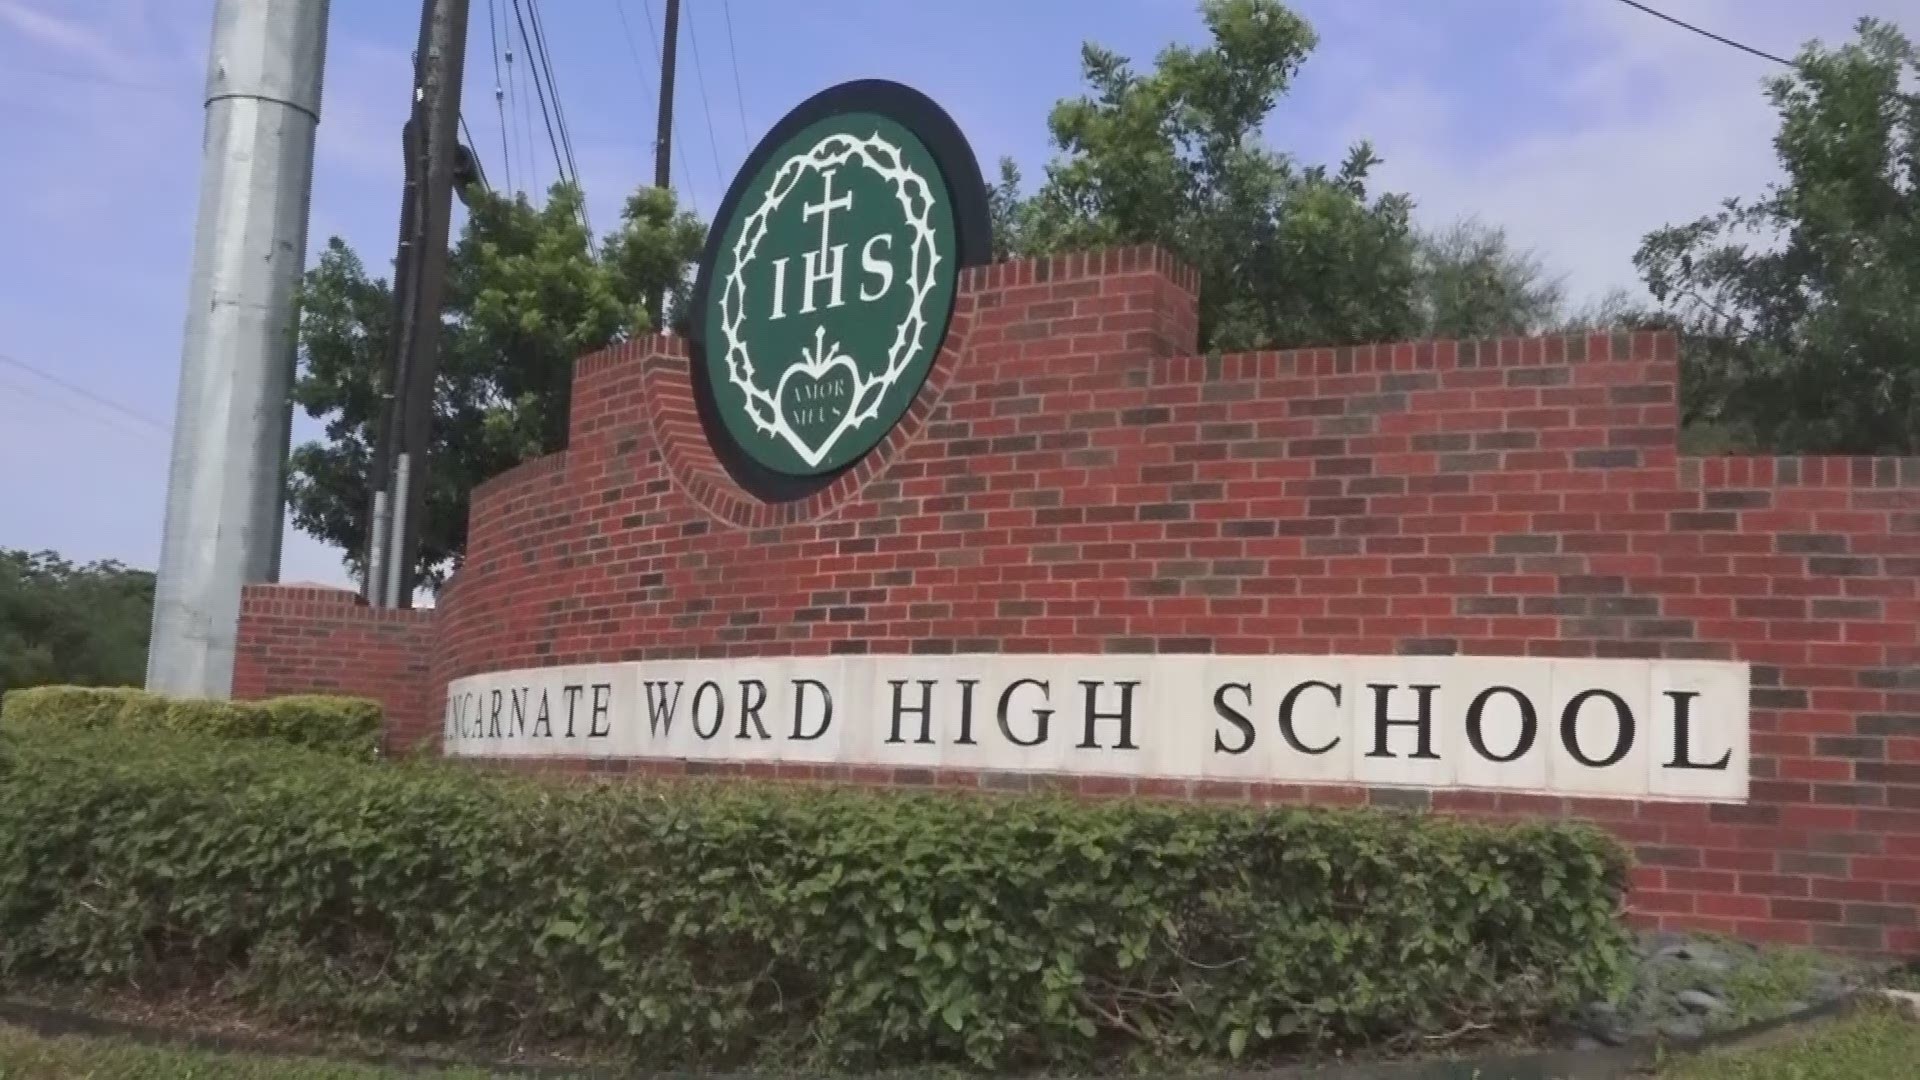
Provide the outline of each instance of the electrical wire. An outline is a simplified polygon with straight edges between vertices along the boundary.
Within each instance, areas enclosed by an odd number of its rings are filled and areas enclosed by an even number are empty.
[[[744,99],[730,10],[730,0],[721,0],[727,33],[727,42],[731,67],[736,88],[736,101],[739,111],[745,150],[750,151],[753,143],[744,105]]]
[[[710,103],[704,81],[703,68],[697,39],[696,20],[693,13],[691,0],[683,0],[687,11],[686,24],[694,58],[697,84],[699,91],[717,183],[723,188],[726,183],[723,169],[720,163],[715,132],[711,114]]]
[[[491,191],[491,186],[487,178],[483,162],[478,149],[478,145],[462,113],[459,118],[459,124],[468,146],[472,153],[474,164],[483,190]]]
[[[1790,67],[1794,66],[1794,62],[1773,54],[1760,50],[1693,25],[1634,0],[1619,0],[1628,6],[1697,34],[1766,60]]]
[[[115,76],[84,72],[49,69],[24,65],[9,64],[0,75],[21,75],[39,78],[66,80],[122,89],[161,92],[166,93],[188,91],[194,84],[184,78],[178,82],[160,83],[122,79]]]
[[[131,438],[146,440],[158,438],[170,440],[170,433],[159,433],[124,423],[116,419],[82,407],[77,403],[63,396],[44,392],[28,380],[0,371],[0,404],[12,399],[8,395],[17,395],[21,403],[32,402],[34,407],[49,406],[82,421],[89,421],[107,430]],[[6,411],[0,407],[0,414]]]
[[[570,127],[565,115],[563,99],[558,89],[556,71],[551,59],[538,0],[528,0],[528,15],[533,28],[541,65],[545,72],[548,88],[553,100],[557,126],[569,170],[575,183],[579,184],[579,172],[571,138]]]
[[[522,42],[529,54],[529,62],[533,67],[531,74],[558,174],[561,181],[572,183],[561,150],[561,142],[555,133],[552,115],[548,107],[546,90],[542,83],[538,54],[534,50],[531,36],[527,29],[520,0],[512,0],[515,17],[520,29]],[[584,200],[581,207],[584,222]]]
[[[488,19],[491,47],[490,57],[494,76],[493,94],[499,123],[505,176],[509,197],[517,190],[513,178],[512,158],[509,141],[505,99],[506,91],[502,84],[500,65],[500,50],[497,27],[497,16],[498,0],[488,0]]]
[[[553,116],[548,126],[549,142],[553,142],[557,128],[556,166],[560,168],[561,179],[573,187],[579,199],[578,213],[591,247],[594,236],[572,147],[571,137],[546,40],[538,0],[527,0],[526,12],[533,29],[533,38],[529,45],[534,71],[536,91],[540,90],[542,77],[545,81],[545,91],[542,97],[543,117],[547,98],[552,98]],[[566,166],[559,167],[562,156]],[[523,42],[527,39],[522,26]]]
[[[517,119],[523,169],[528,173],[524,185],[525,189],[536,193],[541,189],[538,177],[538,157],[534,152],[534,144],[531,95],[523,84],[531,78],[526,61],[526,49],[523,41],[519,54],[522,62],[519,69],[514,68],[513,27],[508,26],[505,56],[508,70],[510,100],[509,106],[518,110],[513,118]]]
[[[656,90],[647,73],[648,69],[639,54],[626,13],[623,0],[612,0],[626,37],[637,75],[650,98],[656,98]],[[652,50],[656,69],[661,65],[661,43],[655,27],[649,2],[642,0],[648,28],[648,37]],[[669,120],[675,148],[678,152],[683,176],[689,171],[685,156],[684,140],[679,137],[678,117],[669,116]],[[697,201],[690,192],[682,192],[689,206],[697,216],[699,212]]]
[[[28,374],[95,405],[113,412],[162,435],[170,437],[172,432],[171,427],[121,404],[38,367],[4,353],[0,353],[0,363]]]
[[[655,91],[652,83],[647,74],[647,68],[638,50],[627,14],[622,0],[610,0],[616,12],[629,53],[643,87],[649,98],[654,97]],[[658,46],[655,45],[656,65],[658,62]]]

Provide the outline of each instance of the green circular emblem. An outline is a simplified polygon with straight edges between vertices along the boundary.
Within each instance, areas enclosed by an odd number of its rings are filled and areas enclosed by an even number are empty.
[[[795,110],[757,147],[731,188],[709,236],[696,293],[696,386],[708,432],[732,472],[765,497],[788,497],[850,466],[877,445],[910,408],[940,349],[952,314],[960,267],[985,260],[985,190],[976,163],[951,121],[925,98],[893,83],[863,82],[832,88]]]
[[[940,172],[921,140],[899,123],[875,113],[853,112],[818,120],[784,142],[746,185],[721,238],[705,320],[706,363],[720,417],[741,449],[766,467],[787,475],[811,475],[838,470],[870,450],[906,412],[932,364],[951,311],[958,271],[953,206]]]

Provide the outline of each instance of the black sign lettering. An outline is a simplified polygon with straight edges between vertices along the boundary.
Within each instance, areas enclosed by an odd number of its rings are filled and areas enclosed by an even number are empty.
[[[694,733],[703,740],[710,740],[718,734],[724,722],[724,700],[723,693],[718,685],[711,681],[704,681],[697,687],[691,705],[691,719]],[[701,705],[710,691],[713,704],[713,722],[710,730],[703,729],[701,718]]]
[[[535,717],[531,734],[536,737],[552,738],[552,734],[549,693],[543,688],[540,698],[538,711]]]
[[[921,679],[919,683],[919,705],[907,706],[903,700],[906,680],[890,680],[892,695],[892,709],[891,732],[886,742],[892,744],[904,742],[901,736],[902,717],[910,712],[919,716],[919,737],[914,741],[920,744],[929,744],[934,741],[931,735],[931,708],[932,692],[937,680]]]
[[[1301,694],[1310,689],[1321,689],[1330,694],[1336,707],[1341,704],[1341,688],[1315,680],[1301,683],[1291,688],[1283,698],[1279,709],[1278,720],[1279,728],[1283,738],[1295,752],[1311,755],[1319,755],[1331,751],[1341,740],[1337,734],[1324,744],[1316,748],[1305,745],[1298,736],[1294,728],[1294,709]],[[1427,708],[1423,700],[1423,715]],[[1384,703],[1379,708],[1384,709]]]
[[[526,711],[526,702],[531,690],[528,686],[511,690],[509,706],[509,716],[505,732],[510,736],[517,731],[521,736],[525,734],[527,722]]]
[[[610,724],[611,684],[599,683],[592,686],[592,699],[589,738],[605,737],[610,734]],[[607,720],[607,726],[603,727],[601,721]]]
[[[1226,702],[1227,691],[1238,689],[1247,700],[1247,707],[1252,708],[1252,687],[1247,683],[1225,683],[1217,687],[1213,697],[1213,703],[1217,715],[1231,724],[1238,730],[1240,737],[1239,746],[1228,746],[1217,727],[1214,736],[1214,749],[1216,753],[1224,753],[1236,755],[1244,753],[1254,745],[1256,734],[1255,726],[1247,716]]]
[[[1389,717],[1389,696],[1395,687],[1391,684],[1368,684],[1375,695],[1374,724],[1375,728],[1374,749],[1365,756],[1376,758],[1396,756],[1388,750],[1388,737],[1390,729],[1397,726],[1414,727],[1417,731],[1417,750],[1411,757],[1415,759],[1439,759],[1432,749],[1432,696],[1439,686],[1432,684],[1418,684],[1411,687],[1417,695],[1417,715],[1413,720]]]
[[[793,739],[807,741],[821,738],[830,727],[833,717],[833,701],[831,693],[823,683],[810,679],[794,679],[795,698]],[[810,687],[818,690],[824,704],[818,727],[811,733],[803,734],[805,690]]]
[[[1561,719],[1561,735],[1563,744],[1570,755],[1583,766],[1598,768],[1608,767],[1622,760],[1631,749],[1635,735],[1635,719],[1628,704],[1617,695],[1607,689],[1593,688],[1575,695],[1564,708]],[[1586,702],[1596,697],[1605,699],[1613,705],[1618,725],[1616,743],[1611,753],[1603,759],[1589,758],[1579,745],[1577,725],[1578,714]]]
[[[741,682],[742,711],[738,739],[750,738],[748,730],[749,723],[758,731],[760,739],[765,740],[772,738],[759,718],[759,713],[766,703],[767,689],[765,683],[759,680],[749,679]]]
[[[1728,769],[1732,754],[1731,749],[1726,750],[1716,763],[1699,763],[1692,760],[1690,754],[1691,704],[1694,699],[1700,696],[1698,691],[1683,691],[1667,690],[1663,695],[1672,700],[1674,712],[1674,748],[1673,759],[1664,766],[1670,768],[1719,771]]]
[[[1034,738],[1022,739],[1014,734],[1009,721],[1009,710],[1012,697],[1023,686],[1039,687],[1044,702],[1051,689],[1048,682],[1029,678],[1022,678],[1009,685],[1000,697],[997,717],[1000,730],[1009,741],[1020,746],[1036,746],[1046,741],[1051,717],[1055,711],[1049,708],[1037,708],[1031,711],[1036,723]]]
[[[1141,684],[1137,681],[1118,682],[1121,698],[1118,711],[1100,712],[1097,703],[1098,691],[1103,682],[1099,680],[1081,680],[1080,685],[1085,689],[1085,735],[1077,747],[1085,749],[1100,749],[1096,734],[1096,723],[1101,720],[1117,720],[1119,725],[1119,738],[1112,748],[1123,750],[1139,749],[1131,740],[1134,690]]]
[[[567,701],[567,726],[565,737],[570,739],[575,737],[575,717],[579,697],[584,692],[584,688],[581,684],[564,685],[562,692]]]
[[[683,682],[675,680],[671,685],[671,694],[665,681],[648,681],[644,683],[648,709],[650,734],[657,739],[669,737],[677,709],[678,700],[683,688]]]
[[[1538,734],[1538,716],[1535,706],[1525,694],[1512,687],[1496,686],[1484,690],[1474,698],[1468,709],[1466,724],[1468,739],[1474,751],[1491,762],[1508,763],[1523,757],[1532,747]],[[1521,721],[1521,730],[1514,749],[1505,756],[1493,754],[1485,743],[1484,716],[1486,708],[1494,697],[1503,694],[1512,698],[1517,704]]]
[[[963,679],[958,681],[962,689],[962,701],[960,735],[956,741],[957,745],[974,745],[975,741],[972,734],[974,690],[978,683],[977,679]]]

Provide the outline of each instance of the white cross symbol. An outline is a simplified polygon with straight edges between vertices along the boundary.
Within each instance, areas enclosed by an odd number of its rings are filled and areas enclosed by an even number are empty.
[[[826,265],[829,252],[829,220],[831,212],[838,209],[853,209],[852,193],[843,193],[836,199],[832,194],[833,179],[837,169],[827,169],[822,172],[823,192],[821,202],[803,205],[803,222],[816,216],[821,217],[821,230],[818,254],[821,265]]]

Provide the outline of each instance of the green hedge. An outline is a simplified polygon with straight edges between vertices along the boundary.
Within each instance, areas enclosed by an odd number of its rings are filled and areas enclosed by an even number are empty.
[[[1550,1016],[1617,988],[1627,952],[1618,912],[1628,867],[1621,847],[1596,829],[1564,822],[1498,826],[1369,811],[1276,810],[756,785],[565,785],[428,763],[366,764],[261,744],[109,733],[15,740],[0,776],[0,974],[162,994],[216,991],[279,1016],[367,1033],[419,1037],[518,1036],[641,1055],[653,1067],[761,1062],[854,1067],[955,1061],[985,1068],[1082,1065],[1125,1057],[1262,1059],[1311,1046],[1457,1030],[1468,1023]]]
[[[24,735],[42,732],[118,730],[199,734],[230,739],[268,739],[356,758],[370,758],[376,753],[384,712],[379,702],[351,697],[303,695],[249,702],[173,699],[136,688],[110,687],[46,686],[8,691],[0,705],[0,728]]]

